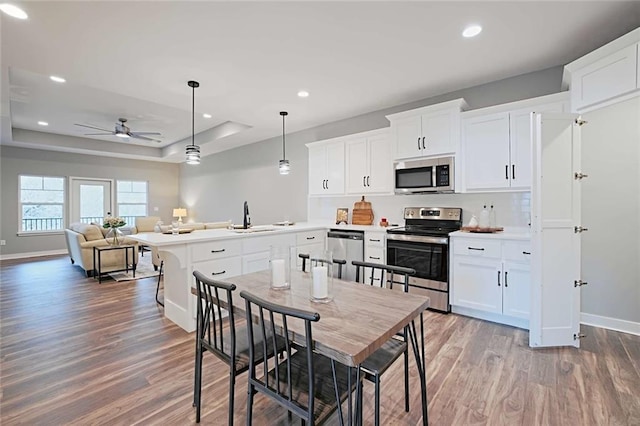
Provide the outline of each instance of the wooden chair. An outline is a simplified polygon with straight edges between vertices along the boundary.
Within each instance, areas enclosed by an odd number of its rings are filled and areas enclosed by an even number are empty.
[[[196,408],[196,422],[200,422],[202,377],[202,359],[205,351],[209,351],[229,366],[229,403],[228,424],[233,425],[235,377],[249,368],[249,354],[251,350],[247,333],[247,326],[237,327],[235,321],[233,309],[228,310],[228,331],[223,323],[223,307],[232,306],[232,298],[236,285],[211,279],[198,271],[193,271],[197,288],[197,312],[194,387],[194,399],[193,404]],[[270,336],[265,341],[264,350],[260,356],[271,357],[285,346],[285,339],[278,336]],[[264,343],[258,339],[251,340],[262,348]],[[259,363],[263,358],[257,357]]]
[[[362,370],[366,379],[373,382],[375,386],[375,426],[380,425],[380,376],[404,353],[405,411],[409,412],[409,381],[408,368],[409,355],[408,330],[406,326],[403,331],[387,341],[381,348],[377,350],[362,363]],[[356,268],[356,281],[385,288],[393,289],[393,285],[400,286],[402,291],[408,292],[409,277],[415,275],[416,271],[410,268],[356,261],[351,262]],[[366,277],[367,267],[371,269],[368,281]],[[401,277],[401,281],[396,281],[397,277]]]
[[[307,273],[306,266],[308,259],[312,267],[316,265],[318,261],[314,259],[315,260],[309,260],[310,255],[308,254],[301,253],[297,256],[302,259],[302,271]],[[341,280],[342,276],[343,266],[346,265],[346,260],[338,259],[333,259],[334,265],[337,265],[337,272],[336,277]]]
[[[324,356],[314,352],[314,344],[312,336],[312,323],[320,320],[320,314],[275,304],[263,300],[248,292],[242,291],[239,295],[245,299],[249,341],[249,375],[247,413],[247,425],[252,425],[252,409],[255,392],[262,393],[301,419],[303,426],[306,422],[311,425],[320,424],[328,418],[335,410],[339,410],[340,424],[343,420],[339,404],[346,399],[350,382],[354,388],[356,381],[356,372],[350,368],[336,368],[335,361]],[[295,346],[287,341],[285,347],[286,356],[279,363],[274,357],[272,366],[264,353],[264,347],[256,343],[262,340],[271,339],[278,331],[281,335],[290,336],[289,323],[304,320],[304,342],[298,342]],[[258,378],[256,370],[259,365],[263,366],[264,375]]]

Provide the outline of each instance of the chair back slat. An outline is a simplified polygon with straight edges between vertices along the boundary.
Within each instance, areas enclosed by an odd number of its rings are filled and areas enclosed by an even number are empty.
[[[319,264],[323,264],[332,263],[334,271],[337,278],[340,279],[342,278],[343,268],[346,264],[346,260],[342,259],[334,259],[330,262],[320,259],[310,259],[310,255],[306,253],[301,253],[297,256],[302,260],[302,271],[307,272],[306,266],[308,260],[311,267]]]
[[[352,265],[356,266],[356,281],[371,285],[376,285],[392,289],[394,284],[398,284],[403,286],[402,290],[405,292],[409,292],[409,277],[415,275],[416,273],[415,269],[389,265],[358,261],[352,261]],[[368,284],[366,279],[365,272],[367,268],[371,268],[371,273],[369,277]],[[404,280],[400,281],[396,281],[395,276],[397,275],[402,276]],[[387,278],[385,281],[385,273],[387,273]]]

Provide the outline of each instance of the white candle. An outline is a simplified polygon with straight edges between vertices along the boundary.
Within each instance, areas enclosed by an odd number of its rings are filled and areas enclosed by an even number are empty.
[[[285,269],[285,259],[273,259],[271,261],[272,283],[272,287],[282,287],[286,286]]]
[[[316,266],[312,268],[313,282],[313,297],[316,299],[324,299],[328,297],[328,289],[327,270],[327,266]]]

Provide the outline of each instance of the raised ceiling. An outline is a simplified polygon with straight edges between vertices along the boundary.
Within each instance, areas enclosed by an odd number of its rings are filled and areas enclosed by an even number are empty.
[[[640,25],[640,2],[550,2],[204,2],[87,2],[15,2],[30,15],[24,22],[4,15],[0,18],[2,46],[2,144],[166,161],[183,161],[184,148],[191,136],[191,90],[186,83],[190,78],[202,84],[196,91],[196,142],[207,155],[280,135],[281,128],[280,110],[289,110],[288,133],[459,89],[570,62]],[[161,132],[161,143],[85,136],[89,131],[76,123],[112,129],[119,117],[127,118],[132,131]],[[474,39],[462,39],[461,32],[470,22],[482,24],[484,31]],[[51,75],[63,76],[68,81],[60,85],[47,79]],[[296,96],[301,88],[311,93],[305,100]],[[38,126],[37,121],[48,121],[48,127]],[[201,113],[209,113],[213,117],[205,120]]]

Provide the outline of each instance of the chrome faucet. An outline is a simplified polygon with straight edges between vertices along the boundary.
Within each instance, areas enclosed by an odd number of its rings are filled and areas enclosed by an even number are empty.
[[[248,203],[246,200],[244,203],[244,208],[243,227],[244,229],[248,229],[251,225],[250,216],[249,214]]]

